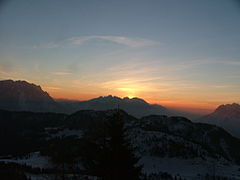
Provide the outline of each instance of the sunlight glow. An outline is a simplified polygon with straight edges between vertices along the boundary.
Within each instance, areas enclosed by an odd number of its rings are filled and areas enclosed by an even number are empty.
[[[136,91],[138,91],[134,88],[130,88],[124,87],[126,88],[118,88],[116,89],[122,91],[126,94],[123,96],[131,98],[136,97]]]

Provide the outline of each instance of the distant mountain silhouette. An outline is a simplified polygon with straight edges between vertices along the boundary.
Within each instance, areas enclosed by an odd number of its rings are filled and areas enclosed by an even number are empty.
[[[80,101],[76,102],[72,101],[59,101],[63,106],[68,107],[68,113],[72,113],[79,110],[89,110],[87,109],[96,110],[104,110],[120,108],[127,112],[128,113],[136,117],[140,117],[152,114],[165,115],[171,115],[175,114],[175,113],[160,105],[152,105],[148,103],[142,99],[138,98],[127,98],[129,97],[122,98],[110,95],[108,96],[102,96],[86,101]]]
[[[177,115],[185,116],[191,119],[195,119],[196,115],[182,112],[170,109],[160,105],[147,103],[145,100],[136,97],[134,98],[127,98],[129,97],[122,98],[115,96],[110,95],[108,96],[100,96],[100,97],[84,101],[57,100],[55,100],[46,92],[42,90],[40,86],[24,81],[2,80],[0,83],[0,109],[19,111],[47,112],[57,112],[66,113],[70,114],[80,110],[104,110],[120,108],[132,115],[138,118],[141,117],[154,114],[157,115],[166,115],[170,116]]]
[[[206,123],[215,124],[224,128],[230,132],[234,135],[240,137],[240,130],[239,132],[240,126],[240,105],[236,103],[231,104],[221,105],[214,111],[214,112],[208,115],[201,117],[198,121],[204,122]]]
[[[48,93],[43,91],[40,86],[34,85],[36,84],[31,84],[25,81],[1,80],[3,81],[0,81],[0,109],[3,109],[19,111],[32,111],[39,112],[56,111],[60,110],[60,108],[58,104],[50,97]]]

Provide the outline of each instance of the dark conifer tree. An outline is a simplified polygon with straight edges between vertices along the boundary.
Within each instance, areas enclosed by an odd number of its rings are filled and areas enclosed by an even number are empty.
[[[126,136],[126,130],[124,127],[124,122],[120,115],[119,111],[118,113],[114,114],[109,120],[107,125],[109,130],[109,145],[110,149],[109,160],[110,160],[108,173],[106,173],[106,179],[112,179],[116,180],[129,179],[133,180],[138,179],[141,171],[141,167],[136,167],[136,163],[137,163],[139,159],[135,156]]]
[[[139,159],[135,156],[128,140],[126,136],[126,130],[124,126],[124,122],[119,111],[110,118],[105,122],[103,140],[93,144],[92,141],[90,144],[92,149],[86,148],[89,149],[87,157],[88,164],[87,168],[90,169],[95,170],[95,172],[105,180],[121,180],[125,179],[138,180],[140,176],[141,170],[141,166],[135,166]]]

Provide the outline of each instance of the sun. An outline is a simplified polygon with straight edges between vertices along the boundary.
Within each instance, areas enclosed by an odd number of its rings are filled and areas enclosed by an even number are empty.
[[[134,88],[122,87],[124,88],[119,88],[117,89],[124,92],[124,97],[132,98],[136,97],[136,92],[138,91]]]
[[[131,95],[127,95],[126,97],[130,98],[131,99],[137,96]]]

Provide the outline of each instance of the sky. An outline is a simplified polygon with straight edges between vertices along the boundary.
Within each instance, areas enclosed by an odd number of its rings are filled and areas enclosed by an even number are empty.
[[[9,0],[0,2],[0,79],[26,80],[39,85],[53,97],[58,98],[81,100],[85,100],[100,96],[111,95],[122,97],[140,97],[151,103],[155,103],[171,107],[184,108],[212,109],[221,104],[240,102],[240,2],[235,0],[152,0],[35,0]]]

